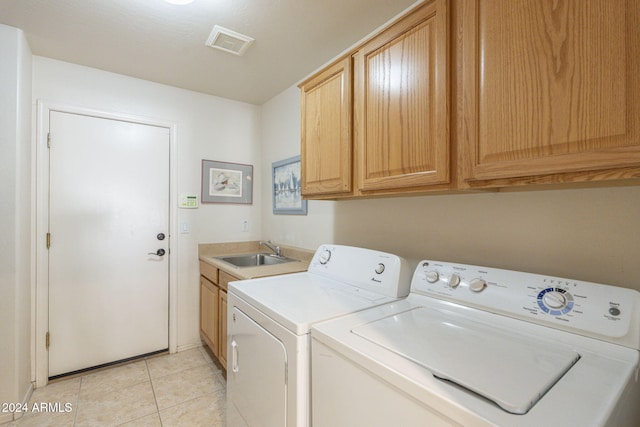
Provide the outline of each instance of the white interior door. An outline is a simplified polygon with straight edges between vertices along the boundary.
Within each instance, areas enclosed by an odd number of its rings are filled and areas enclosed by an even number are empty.
[[[49,253],[49,377],[168,348],[169,231],[169,168],[170,136],[167,128],[70,113],[51,111],[49,125],[51,143],[50,152],[49,227],[51,242]]]

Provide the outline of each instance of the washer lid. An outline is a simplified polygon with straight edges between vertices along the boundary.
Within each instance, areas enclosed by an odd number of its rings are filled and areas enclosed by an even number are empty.
[[[492,324],[482,323],[472,317],[450,312],[420,307],[354,328],[353,333],[406,358],[430,370],[436,377],[450,381],[491,400],[510,413],[525,414],[579,359],[580,355],[573,350],[558,343],[539,337],[524,336],[516,330],[508,330]]]

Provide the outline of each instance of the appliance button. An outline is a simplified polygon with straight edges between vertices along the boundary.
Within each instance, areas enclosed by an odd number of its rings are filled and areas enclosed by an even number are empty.
[[[439,279],[439,275],[437,271],[428,271],[430,272],[426,272],[425,277],[428,283],[434,283],[438,281]]]
[[[477,277],[469,282],[469,287],[471,291],[476,292],[481,292],[487,285],[486,281]]]
[[[385,265],[381,263],[380,262],[376,268],[375,267],[375,272],[378,274],[382,274],[385,270]]]
[[[459,285],[461,280],[459,276],[455,274],[452,274],[449,278],[449,285],[451,288],[455,288]]]
[[[620,309],[616,307],[611,307],[609,310],[609,314],[611,314],[613,316],[619,316],[621,313]]]

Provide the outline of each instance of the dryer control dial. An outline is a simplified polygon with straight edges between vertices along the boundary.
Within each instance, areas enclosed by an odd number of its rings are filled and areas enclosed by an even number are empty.
[[[320,264],[327,264],[331,257],[331,251],[327,249],[324,249],[319,255],[319,260]]]

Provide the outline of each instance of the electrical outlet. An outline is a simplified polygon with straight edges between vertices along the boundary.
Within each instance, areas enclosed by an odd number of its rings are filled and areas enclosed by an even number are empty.
[[[249,230],[249,223],[248,219],[244,219],[242,222],[242,231],[244,232],[248,232]]]

